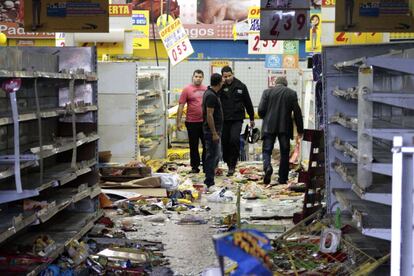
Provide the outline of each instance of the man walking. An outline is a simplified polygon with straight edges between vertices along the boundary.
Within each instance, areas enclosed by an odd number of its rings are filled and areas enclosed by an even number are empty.
[[[254,110],[250,96],[246,85],[236,78],[234,76],[231,67],[225,65],[221,71],[225,81],[220,94],[220,98],[222,103],[224,115],[224,121],[222,137],[223,160],[228,165],[228,172],[227,176],[231,176],[234,174],[240,152],[240,135],[246,110],[250,119],[250,126],[253,128],[255,124],[254,121]]]
[[[223,111],[220,99],[218,94],[223,84],[223,80],[221,74],[213,73],[211,77],[210,85],[204,94],[203,99],[203,128],[205,140],[206,155],[204,168],[205,176],[204,184],[206,184],[208,188],[215,185],[214,181],[215,171],[219,161],[220,151],[220,136],[223,125]]]
[[[187,129],[190,149],[190,163],[192,168],[191,173],[199,173],[200,160],[199,147],[199,141],[201,140],[203,146],[202,161],[204,166],[205,150],[203,130],[203,118],[202,103],[204,92],[206,91],[207,87],[202,84],[204,77],[203,71],[199,70],[194,70],[192,78],[192,84],[187,85],[183,90],[179,99],[179,107],[176,121],[177,129],[179,132],[182,128],[182,115],[185,104],[187,104],[187,111],[185,125]]]
[[[278,184],[287,184],[289,168],[290,139],[293,139],[293,132],[292,111],[293,113],[298,135],[296,139],[297,144],[304,133],[302,115],[296,92],[287,87],[288,83],[285,77],[277,77],[275,87],[265,90],[262,95],[258,110],[259,115],[263,120],[262,133],[263,131],[263,146],[262,150],[263,156],[263,168],[265,173],[264,180],[265,185],[270,183],[273,170],[271,163],[271,156],[276,138],[278,138],[280,147],[280,156],[279,175]]]

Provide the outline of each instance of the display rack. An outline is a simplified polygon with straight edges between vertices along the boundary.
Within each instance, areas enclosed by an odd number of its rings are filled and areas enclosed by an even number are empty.
[[[62,229],[50,235],[57,245],[46,256],[50,263],[62,252],[66,241],[78,239],[93,226],[90,222],[102,215],[97,197],[100,192],[97,169],[98,144],[97,125],[98,117],[96,59],[95,48],[66,47],[62,48],[44,47],[2,47],[0,51],[0,83],[12,78],[21,78],[22,86],[16,93],[17,110],[13,110],[9,95],[0,88],[0,257],[9,254],[24,254],[24,252],[13,251],[17,244],[24,246],[31,246],[38,235],[49,234],[54,227]],[[37,267],[28,267],[27,272],[36,275],[48,264]],[[79,221],[70,225],[64,224],[70,220],[70,214]],[[2,266],[1,272],[6,272]],[[20,171],[16,165],[20,164]]]
[[[137,131],[136,148],[136,153],[137,159],[142,157],[159,158],[165,158],[167,155],[167,97],[166,87],[167,75],[166,67],[155,67],[149,66],[147,67],[138,67],[137,76],[137,85],[136,116]]]
[[[391,240],[392,156],[392,140],[395,135],[414,134],[414,84],[413,80],[414,70],[414,43],[405,43],[403,44],[394,44],[336,47],[325,47],[323,51],[323,67],[325,104],[324,115],[326,128],[325,132],[326,150],[326,183],[328,191],[327,204],[328,212],[333,213],[339,205],[343,211],[352,214],[353,221],[363,234],[374,237],[387,240]]]

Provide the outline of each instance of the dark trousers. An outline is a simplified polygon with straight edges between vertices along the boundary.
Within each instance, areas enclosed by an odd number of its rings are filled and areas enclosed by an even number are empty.
[[[289,167],[290,140],[288,135],[283,134],[264,133],[263,138],[263,145],[262,149],[263,159],[263,165],[264,171],[271,166],[271,157],[275,142],[277,136],[279,141],[280,149],[280,158],[279,173],[279,177],[278,182],[281,184],[286,184],[288,179]]]
[[[224,121],[222,133],[222,139],[223,161],[230,167],[235,167],[239,158],[240,152],[240,135],[243,121]]]
[[[206,154],[204,166],[205,179],[204,184],[205,184],[209,187],[215,185],[214,181],[215,171],[216,167],[218,166],[220,154],[220,142],[217,143],[213,142],[211,133],[206,133],[204,134],[205,140],[205,146]]]
[[[190,162],[191,166],[193,169],[197,169],[200,165],[199,143],[200,139],[203,147],[202,156],[202,161],[204,165],[205,155],[205,147],[203,131],[203,123],[201,122],[191,123],[193,122],[186,122],[185,124],[187,129],[189,141],[190,151]]]

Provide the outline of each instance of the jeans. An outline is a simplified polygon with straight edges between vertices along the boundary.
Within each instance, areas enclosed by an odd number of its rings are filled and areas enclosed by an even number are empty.
[[[279,173],[279,177],[278,182],[281,184],[286,184],[288,179],[289,167],[290,140],[288,135],[284,134],[264,133],[263,138],[263,146],[262,150],[263,158],[263,169],[266,171],[267,168],[271,167],[271,157],[275,142],[277,136],[279,141],[280,149],[280,158]]]
[[[240,137],[241,129],[244,121],[224,121],[222,137],[223,162],[227,163],[228,167],[236,167],[237,162],[239,158],[240,152]]]
[[[200,165],[199,143],[200,139],[203,147],[202,156],[202,161],[204,165],[205,155],[205,147],[203,131],[203,123],[201,122],[186,122],[185,124],[187,129],[189,141],[190,151],[190,162],[191,166],[193,169],[197,169]]]
[[[204,133],[206,154],[204,166],[205,179],[204,184],[205,184],[209,187],[215,185],[214,181],[215,171],[218,165],[220,156],[220,141],[217,143],[214,142],[212,138],[212,134],[210,133]]]

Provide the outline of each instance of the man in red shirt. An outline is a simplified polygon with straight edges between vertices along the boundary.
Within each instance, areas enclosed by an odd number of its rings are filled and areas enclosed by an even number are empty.
[[[203,71],[199,70],[195,70],[192,77],[192,83],[183,88],[179,101],[179,105],[176,124],[178,130],[182,130],[182,122],[181,124],[182,115],[185,104],[187,104],[187,112],[185,124],[188,134],[190,149],[190,161],[192,169],[190,173],[199,173],[200,160],[199,147],[199,141],[201,140],[203,147],[202,157],[203,165],[205,158],[205,148],[203,130],[203,119],[202,102],[204,93],[208,88],[202,84],[204,77]]]

